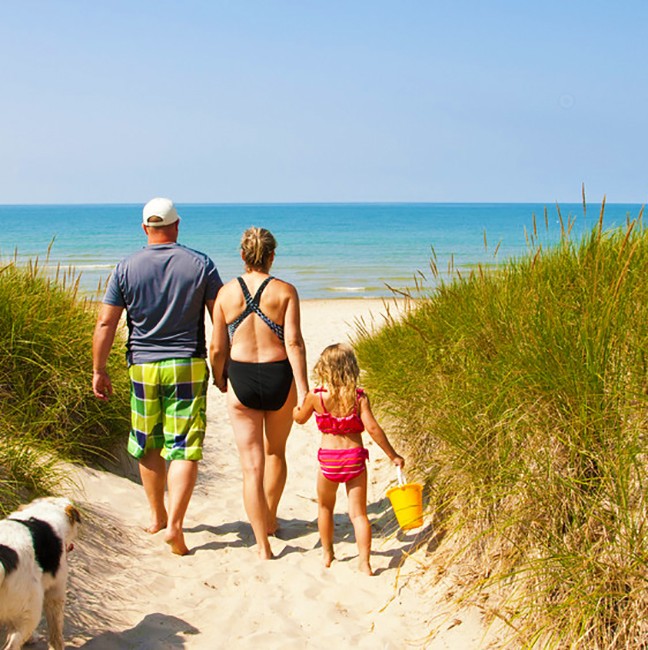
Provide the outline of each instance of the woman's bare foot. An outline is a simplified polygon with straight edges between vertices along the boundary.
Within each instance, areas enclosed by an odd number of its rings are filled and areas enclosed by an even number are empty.
[[[165,534],[164,542],[168,544],[174,554],[183,556],[188,554],[189,550],[185,543],[183,534],[182,530],[181,530],[174,534],[169,531]]]
[[[272,551],[269,544],[265,545],[259,546],[258,555],[261,560],[269,560],[274,558]]]
[[[329,567],[331,566],[332,562],[335,558],[334,556],[334,552],[332,547],[323,550],[323,560],[324,566],[328,568]]]

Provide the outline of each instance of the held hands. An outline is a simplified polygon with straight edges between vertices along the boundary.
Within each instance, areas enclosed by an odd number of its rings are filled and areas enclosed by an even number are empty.
[[[226,393],[227,391],[227,379],[224,377],[222,377],[219,379],[214,378],[213,383],[218,389],[221,393]]]
[[[298,398],[297,405],[293,409],[292,415],[295,422],[299,424],[305,424],[310,417],[313,411],[311,404],[306,405],[310,393],[303,393],[305,394],[298,393]]]

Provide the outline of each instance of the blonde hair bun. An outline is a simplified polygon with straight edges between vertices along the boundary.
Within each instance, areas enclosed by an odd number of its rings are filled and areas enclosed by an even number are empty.
[[[247,229],[243,234],[241,241],[241,248],[245,265],[250,269],[257,270],[268,271],[271,264],[271,258],[276,248],[276,240],[270,231],[264,228],[253,227]]]

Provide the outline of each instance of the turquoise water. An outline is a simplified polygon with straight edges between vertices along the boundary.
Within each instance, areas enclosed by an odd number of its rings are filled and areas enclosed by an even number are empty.
[[[452,259],[458,269],[524,255],[528,250],[527,233],[532,233],[535,214],[539,241],[548,245],[561,237],[557,206],[547,203],[548,232],[545,226],[545,204],[292,204],[236,205],[178,204],[181,243],[206,252],[214,259],[224,280],[230,279],[242,271],[238,248],[241,234],[249,225],[268,227],[279,241],[273,273],[297,285],[301,298],[380,297],[392,295],[387,285],[400,289],[414,286],[414,277],[423,275],[428,286],[434,285],[428,265],[434,248],[439,270],[444,273]],[[16,252],[20,262],[37,257],[42,264],[53,239],[48,266],[73,267],[81,273],[81,290],[92,291],[105,280],[117,260],[147,243],[140,227],[142,205],[32,205],[0,206],[0,259],[6,263]],[[560,205],[563,220],[573,219],[575,236],[593,227],[598,219],[600,207],[590,205],[585,215],[581,204]],[[638,215],[641,206],[632,204],[607,204],[605,211],[605,227],[619,226]]]

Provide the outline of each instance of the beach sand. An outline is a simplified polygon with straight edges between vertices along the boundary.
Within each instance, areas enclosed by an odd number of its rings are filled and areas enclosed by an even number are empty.
[[[328,570],[322,564],[316,523],[317,511],[315,484],[319,438],[313,421],[293,428],[288,443],[289,476],[279,511],[280,531],[270,540],[276,559],[264,562],[257,558],[242,502],[241,472],[222,393],[210,386],[205,457],[200,466],[198,482],[185,520],[185,539],[191,551],[187,557],[174,556],[163,542],[162,533],[150,536],[142,530],[148,522],[147,502],[133,465],[125,462],[120,472],[75,467],[73,484],[66,489],[80,505],[84,518],[81,535],[71,556],[66,635],[68,647],[98,649],[177,649],[198,650],[264,648],[276,649],[382,648],[478,649],[487,645],[480,612],[475,607],[455,612],[442,581],[435,580],[434,547],[427,541],[432,519],[428,514],[423,528],[406,533],[399,531],[385,492],[395,481],[395,472],[380,449],[365,436],[370,453],[368,502],[374,537],[372,554],[373,578],[357,571],[357,549],[348,517],[346,493],[340,488],[336,510],[336,560]],[[302,326],[307,345],[309,370],[326,344],[348,339],[357,318],[380,324],[385,308],[383,301],[355,299],[304,301],[302,309]],[[42,640],[30,647],[40,650],[47,646]],[[392,441],[398,450],[398,440],[392,433]]]

